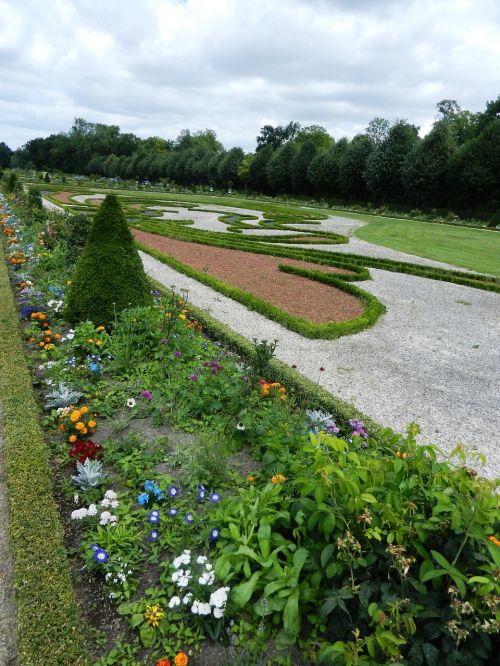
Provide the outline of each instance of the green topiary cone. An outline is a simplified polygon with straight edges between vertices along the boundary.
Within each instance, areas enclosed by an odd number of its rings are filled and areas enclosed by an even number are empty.
[[[68,295],[64,314],[69,323],[76,324],[81,321],[90,320],[97,325],[112,326],[117,313],[128,307],[142,306],[152,304],[150,288],[121,207],[116,195],[108,194],[103,202],[91,226],[87,240],[81,255],[77,262]]]

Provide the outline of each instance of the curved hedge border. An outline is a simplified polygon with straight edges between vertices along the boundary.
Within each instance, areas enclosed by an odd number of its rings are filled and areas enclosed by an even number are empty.
[[[333,266],[339,266],[355,272],[362,268],[367,275],[366,266],[389,271],[408,274],[500,293],[500,284],[494,277],[487,275],[440,268],[354,254],[305,248],[282,247],[270,249],[265,247],[263,243],[256,242],[255,238],[250,241],[245,237],[236,237],[231,235],[228,239],[221,237],[230,235],[225,233],[210,232],[192,229],[173,229],[169,226],[148,222],[144,222],[140,224],[132,224],[133,227],[168,237],[215,246],[232,248],[249,252],[270,254]]]
[[[20,338],[18,318],[10,286],[3,245],[0,241],[0,399],[2,404],[7,482],[9,497],[9,528],[15,566],[14,583],[16,605],[19,666],[39,666],[43,664],[54,666],[83,666],[88,664],[81,632],[81,622],[71,583],[58,513],[53,497],[46,447],[38,419],[39,412]]]
[[[306,337],[316,339],[331,339],[358,332],[363,329],[373,325],[381,314],[386,311],[384,306],[373,296],[339,278],[324,282],[356,296],[367,306],[363,315],[347,321],[316,324],[292,315],[247,292],[191,267],[170,256],[166,255],[136,241],[136,245],[139,249],[174,269],[212,288],[230,298],[241,303],[251,310],[256,311],[283,326]],[[319,272],[312,271],[304,277],[318,280]]]

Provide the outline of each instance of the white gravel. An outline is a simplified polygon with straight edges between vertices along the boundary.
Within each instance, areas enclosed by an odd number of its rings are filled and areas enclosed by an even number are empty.
[[[300,372],[314,381],[320,380],[322,386],[333,394],[351,402],[362,411],[382,424],[402,432],[411,421],[417,421],[423,431],[419,441],[435,443],[448,452],[460,441],[471,445],[488,457],[485,469],[473,464],[484,474],[491,477],[500,475],[500,453],[497,442],[500,429],[499,395],[500,391],[500,320],[499,295],[489,292],[414,276],[370,269],[374,280],[360,283],[361,287],[379,298],[389,311],[370,329],[334,340],[310,340],[295,333],[209,288],[175,271],[146,254],[140,253],[147,273],[167,287],[173,284],[189,290],[189,299],[246,338],[279,339],[277,356],[289,365],[296,364]],[[321,366],[325,367],[325,373],[318,373]]]

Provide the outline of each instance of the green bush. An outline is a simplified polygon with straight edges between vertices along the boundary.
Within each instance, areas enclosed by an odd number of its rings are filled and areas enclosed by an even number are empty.
[[[39,189],[35,186],[30,186],[28,191],[27,204],[30,208],[42,208],[42,198]]]
[[[71,215],[67,221],[68,233],[66,251],[66,258],[69,264],[75,264],[79,257],[82,251],[88,236],[91,220],[90,216],[80,213],[75,215]]]
[[[114,194],[109,194],[105,199],[91,226],[86,244],[76,265],[72,284],[68,295],[65,316],[69,322],[74,323],[88,319],[99,325],[112,325],[117,314],[128,307],[143,306],[152,303],[148,282],[119,202]]]

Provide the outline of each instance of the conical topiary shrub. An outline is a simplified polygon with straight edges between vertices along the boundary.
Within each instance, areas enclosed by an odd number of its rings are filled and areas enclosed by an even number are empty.
[[[142,306],[152,304],[150,288],[139,256],[133,244],[133,238],[116,195],[107,195],[93,221],[82,253],[76,264],[65,308],[65,317],[72,324],[91,319],[96,325],[112,325],[115,320],[115,315],[127,307]]]

